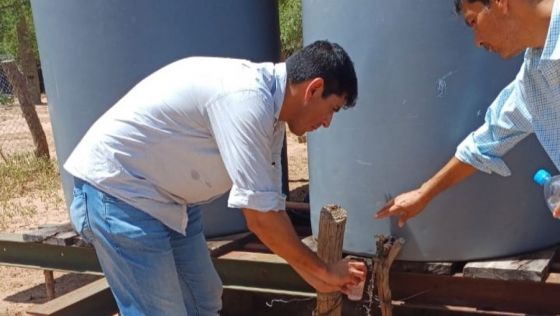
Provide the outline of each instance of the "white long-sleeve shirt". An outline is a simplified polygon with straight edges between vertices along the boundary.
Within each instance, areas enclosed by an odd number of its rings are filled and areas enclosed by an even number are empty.
[[[186,205],[209,202],[231,188],[227,206],[238,208],[249,208],[262,211],[285,209],[285,197],[281,192],[281,150],[286,126],[278,120],[286,85],[285,64],[253,63],[245,60],[203,57],[191,57],[171,63],[142,80],[93,124],[63,166],[69,173],[155,217],[173,230],[184,233],[187,225]]]

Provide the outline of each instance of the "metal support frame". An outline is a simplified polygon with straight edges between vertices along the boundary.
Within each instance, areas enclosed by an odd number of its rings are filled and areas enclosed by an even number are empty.
[[[101,268],[98,262],[94,249],[90,247],[61,246],[39,243],[25,242],[20,234],[0,234],[0,264],[17,266],[47,270],[54,270],[69,271],[83,273],[101,274]]]
[[[468,310],[475,310],[480,314],[491,314],[495,311],[522,313],[555,314],[560,310],[560,273],[552,272],[544,282],[524,281],[514,281],[468,278],[458,274],[450,276],[392,271],[389,276],[394,301],[401,308],[413,308],[417,306],[438,308],[443,305],[454,306]],[[232,251],[213,259],[217,270],[226,286],[230,288],[240,287],[249,288],[258,288],[264,292],[312,293],[313,291],[294,271],[284,260],[273,254],[238,251]],[[60,246],[24,242],[15,236],[0,235],[0,264],[19,266],[34,268],[99,274],[101,270],[93,249],[80,247]],[[83,310],[82,316],[88,315],[87,310]],[[352,305],[352,302],[344,302],[346,306]]]
[[[245,252],[241,251],[233,251],[229,253],[213,259],[214,265],[220,276],[224,285],[233,286],[240,286],[265,289],[273,289],[294,292],[304,292],[313,293],[314,291],[283,259],[273,254]]]
[[[513,281],[463,277],[459,275],[448,276],[442,275],[419,274],[399,272],[390,274],[390,282],[393,295],[393,300],[402,301],[409,304],[436,305],[444,305],[474,307],[484,310],[536,314],[557,314],[560,309],[560,273],[551,273],[545,282],[523,281]]]

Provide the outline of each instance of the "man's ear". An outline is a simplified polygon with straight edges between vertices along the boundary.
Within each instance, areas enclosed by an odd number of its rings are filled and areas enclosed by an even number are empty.
[[[492,5],[498,10],[502,13],[504,14],[508,13],[509,7],[509,0],[491,0],[491,5]]]
[[[305,90],[305,101],[308,102],[313,97],[317,94],[322,95],[324,86],[324,81],[322,78],[318,77],[317,78],[311,79],[309,81]]]

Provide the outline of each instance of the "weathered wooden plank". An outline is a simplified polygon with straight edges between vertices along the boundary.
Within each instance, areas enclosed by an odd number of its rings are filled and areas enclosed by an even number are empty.
[[[79,247],[93,248],[93,245],[86,241],[86,239],[85,241],[81,235],[79,235],[74,238],[73,237],[73,242],[72,246]]]
[[[403,261],[398,261],[398,260],[393,263],[391,270],[393,272],[402,272],[421,273],[425,273],[437,275],[451,275],[459,271],[462,264],[457,262],[425,262]]]
[[[74,231],[65,231],[67,232],[63,232],[55,234],[55,235],[44,240],[43,243],[47,244],[63,246],[66,246],[75,244],[76,238],[77,240],[78,234]]]
[[[0,233],[0,241],[5,242],[22,243],[24,242],[23,237],[21,234],[13,233]]]
[[[524,280],[541,282],[547,277],[550,265],[557,249],[553,248],[515,257],[505,258],[494,260],[472,262],[468,262],[463,269],[463,277],[496,279],[501,280]]]
[[[42,242],[46,239],[51,237],[59,233],[64,232],[70,231],[73,229],[70,223],[63,224],[54,226],[49,226],[26,232],[22,233],[23,240],[27,242]]]
[[[28,315],[39,316],[73,316],[77,315],[84,316],[95,316],[112,315],[119,311],[117,307],[105,277],[100,279],[75,290],[45,303],[31,307],[27,312]]]

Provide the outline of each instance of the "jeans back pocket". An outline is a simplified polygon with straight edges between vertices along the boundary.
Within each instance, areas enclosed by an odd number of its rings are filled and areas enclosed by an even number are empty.
[[[93,236],[89,224],[88,216],[87,211],[87,198],[85,193],[82,189],[75,187],[73,191],[73,199],[70,206],[70,220],[76,232],[80,234],[86,241],[91,243],[93,240]]]

